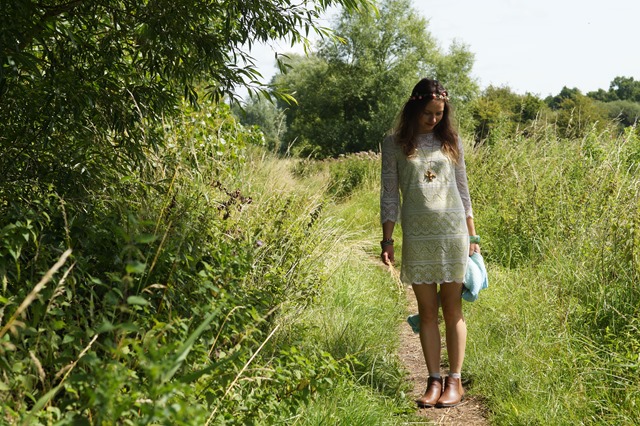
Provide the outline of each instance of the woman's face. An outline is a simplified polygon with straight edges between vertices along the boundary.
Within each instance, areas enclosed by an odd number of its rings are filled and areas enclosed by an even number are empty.
[[[424,108],[424,110],[419,114],[418,119],[419,133],[432,133],[436,125],[440,122],[443,117],[445,105],[445,101],[436,99],[430,101]]]

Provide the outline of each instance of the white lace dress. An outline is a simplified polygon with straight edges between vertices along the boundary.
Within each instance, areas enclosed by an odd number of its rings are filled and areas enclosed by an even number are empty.
[[[401,280],[405,283],[428,283],[463,282],[468,258],[469,240],[466,218],[472,216],[471,200],[469,195],[462,143],[458,140],[460,158],[457,164],[448,158],[441,149],[441,142],[431,133],[418,136],[416,155],[407,158],[392,136],[385,138],[382,149],[381,198],[381,224],[389,221],[400,222],[402,229],[402,255]]]

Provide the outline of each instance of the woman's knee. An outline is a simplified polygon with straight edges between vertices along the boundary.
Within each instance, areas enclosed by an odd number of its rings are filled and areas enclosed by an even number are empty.
[[[462,309],[452,308],[446,309],[443,305],[443,318],[446,325],[455,324],[459,322],[464,322],[464,317]]]
[[[420,320],[421,326],[437,325],[438,321],[438,311],[437,309],[435,310],[422,310],[420,313]]]
[[[450,324],[459,322],[464,320],[462,308],[462,303],[461,294],[459,294],[458,289],[462,286],[453,282],[450,287],[446,289],[447,291],[442,291],[442,306],[443,316],[445,323]]]

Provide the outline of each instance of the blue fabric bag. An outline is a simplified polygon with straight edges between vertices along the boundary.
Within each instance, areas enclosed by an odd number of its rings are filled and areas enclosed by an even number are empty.
[[[462,296],[463,299],[470,302],[477,300],[480,290],[488,288],[488,277],[483,258],[480,253],[474,253],[469,258],[467,265]]]

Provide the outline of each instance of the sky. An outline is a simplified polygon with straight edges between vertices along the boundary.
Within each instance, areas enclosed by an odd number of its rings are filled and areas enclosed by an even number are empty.
[[[516,93],[532,93],[541,97],[558,94],[563,86],[576,87],[585,93],[601,88],[607,90],[612,80],[618,76],[632,77],[640,81],[640,0],[483,0],[413,0],[413,8],[429,21],[427,29],[445,52],[454,40],[465,44],[475,57],[472,75],[483,89],[490,85],[510,87]],[[257,61],[259,70],[268,82],[276,72],[272,49],[264,46],[251,52]],[[285,43],[275,43],[275,48],[279,53],[293,52],[302,53],[301,47],[292,48]],[[328,25],[331,16],[327,16],[323,25]]]

